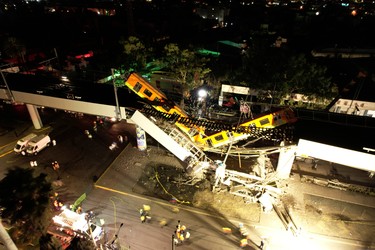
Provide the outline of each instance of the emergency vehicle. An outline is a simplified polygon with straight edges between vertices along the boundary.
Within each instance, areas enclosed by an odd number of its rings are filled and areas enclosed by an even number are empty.
[[[88,219],[87,213],[77,213],[66,208],[63,208],[59,214],[53,217],[53,221],[55,225],[57,225],[59,230],[69,235],[76,235],[84,237],[88,239],[94,240],[96,242],[102,238],[103,234],[103,228],[95,223],[93,220]]]

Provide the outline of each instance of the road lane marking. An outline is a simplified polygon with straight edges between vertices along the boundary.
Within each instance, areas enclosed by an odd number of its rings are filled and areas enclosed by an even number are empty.
[[[0,155],[0,158],[9,154],[13,152],[13,150],[11,150],[5,153]]]
[[[93,185],[97,188],[99,188],[108,191],[135,198],[141,199],[147,201],[153,200],[151,201],[159,205],[167,206],[171,208],[173,208],[177,205],[170,204],[166,202],[168,201],[158,201],[154,199],[150,199],[149,197],[144,197],[140,195],[134,194],[129,193],[121,191],[103,186],[95,184]],[[203,215],[214,217],[217,218],[221,218],[210,213],[203,212],[192,209],[191,209],[184,207],[179,207],[179,209],[183,209],[183,210],[192,212]]]
[[[16,141],[13,141],[5,145],[1,146],[0,145],[0,149],[4,148],[11,145],[11,144],[15,144],[18,140],[14,140]]]

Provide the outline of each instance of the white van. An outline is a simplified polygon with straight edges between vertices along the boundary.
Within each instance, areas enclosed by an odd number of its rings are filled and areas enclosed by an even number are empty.
[[[37,135],[33,133],[30,134],[24,137],[17,141],[16,146],[15,144],[14,150],[16,153],[20,153],[25,150],[27,146],[29,141],[34,138],[38,136]]]
[[[46,147],[50,146],[51,142],[51,140],[49,136],[47,135],[40,135],[34,138],[29,141],[26,150],[26,154],[29,155],[37,155],[40,151]],[[23,153],[24,155],[24,152]]]

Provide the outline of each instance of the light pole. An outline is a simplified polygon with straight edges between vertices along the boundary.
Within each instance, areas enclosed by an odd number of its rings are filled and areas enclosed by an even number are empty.
[[[172,234],[172,250],[175,250],[175,236],[176,235]]]
[[[116,241],[118,238],[118,234],[119,234],[121,227],[122,229],[123,223],[121,223],[119,228],[118,229],[112,242],[111,243],[112,246]]]
[[[113,67],[112,69],[111,67],[112,79],[114,90],[114,92],[116,104],[116,110],[115,108],[116,117],[117,121],[121,120],[121,116],[119,104],[118,100],[117,89],[115,78],[114,71]]]

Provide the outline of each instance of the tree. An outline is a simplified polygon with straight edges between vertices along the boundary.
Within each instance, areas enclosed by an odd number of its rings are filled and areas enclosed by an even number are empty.
[[[91,250],[96,249],[92,241],[88,239],[84,238],[75,237],[71,242],[67,250]]]
[[[62,249],[61,243],[54,237],[50,234],[44,234],[40,237],[39,242],[39,249],[42,250],[58,250]]]
[[[152,53],[153,49],[151,48],[147,48],[144,44],[139,38],[133,36],[129,36],[127,40],[120,40],[120,43],[123,47],[124,58],[123,62],[124,64],[122,68],[124,72],[136,71],[138,72],[142,71],[146,67],[148,59],[149,59]]]
[[[24,44],[20,42],[17,38],[13,37],[6,37],[3,42],[2,47],[3,50],[5,55],[13,59],[17,59],[17,62],[23,63],[25,62],[26,48]]]
[[[164,47],[164,55],[161,60],[164,65],[166,70],[171,73],[173,77],[179,81],[182,85],[182,93],[184,97],[188,97],[191,90],[201,85],[202,80],[206,77],[205,76],[212,70],[206,66],[209,61],[209,59],[200,56],[195,52],[188,49],[180,49],[177,44],[172,43],[168,44]],[[182,104],[183,107],[183,101]]]
[[[285,86],[286,92],[293,93],[299,93],[310,96],[313,95],[325,97],[330,94],[332,94],[331,91],[332,86],[331,79],[327,75],[327,68],[312,62],[308,62],[305,56],[301,54],[290,57],[288,62],[287,67],[285,71]]]
[[[3,209],[2,218],[7,219],[14,229],[12,236],[13,240],[18,243],[35,242],[41,235],[45,233],[46,229],[50,222],[51,218],[48,208],[50,203],[49,196],[51,189],[51,184],[46,179],[46,174],[41,174],[35,177],[34,176],[34,169],[24,169],[16,166],[14,169],[9,169],[5,176],[0,182],[0,205]]]
[[[269,90],[272,94],[273,98],[277,99],[281,101],[284,97],[293,93],[297,93],[312,97],[330,97],[334,96],[333,91],[334,87],[329,76],[327,74],[327,68],[323,65],[308,61],[305,55],[296,53],[286,48],[275,48],[271,46],[264,39],[255,39],[252,44],[243,57],[243,65],[236,79],[241,79],[247,82],[250,88],[265,90]]]
[[[287,59],[286,51],[278,48],[274,48],[269,45],[269,41],[262,37],[255,37],[251,42],[248,48],[242,57],[242,68],[238,70],[238,72],[236,75],[236,81],[240,82],[244,81],[248,83],[248,86],[254,89],[270,90],[273,89],[274,83],[279,81],[282,77],[285,66]]]

